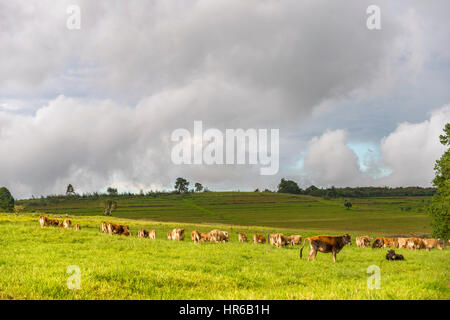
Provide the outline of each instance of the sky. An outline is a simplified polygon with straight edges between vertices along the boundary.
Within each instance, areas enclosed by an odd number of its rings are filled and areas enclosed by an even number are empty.
[[[111,186],[123,191],[171,190],[177,177],[200,183],[212,190],[234,190],[275,189],[281,178],[293,179],[303,188],[313,184],[319,187],[342,186],[431,186],[434,163],[446,149],[438,141],[445,123],[450,122],[450,29],[448,0],[402,1],[222,0],[177,1],[173,0],[131,1],[47,0],[0,0],[0,185],[8,188],[16,198],[63,193],[70,182],[78,193],[102,191]],[[260,175],[260,165],[215,164],[175,164],[171,157],[173,131],[182,127],[193,132],[194,121],[202,121],[204,129],[279,129],[279,171],[273,175]],[[368,29],[366,8],[374,4],[380,8],[380,29]],[[67,28],[75,12],[67,10],[72,4],[80,9],[80,28]]]

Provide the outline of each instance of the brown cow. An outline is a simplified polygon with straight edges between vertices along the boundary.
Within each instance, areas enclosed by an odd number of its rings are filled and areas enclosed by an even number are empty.
[[[370,237],[368,236],[361,236],[356,238],[356,243],[358,247],[364,248],[370,246]]]
[[[278,233],[274,234],[268,234],[268,238],[267,236],[268,242],[271,246],[272,245],[276,246],[276,240],[278,235],[281,235]]]
[[[290,245],[300,245],[302,241],[302,236],[300,235],[289,235],[291,236],[286,236],[286,237],[288,240]]]
[[[427,239],[423,239],[424,244],[427,251],[430,251],[430,249],[437,248],[441,250],[445,249],[444,248],[442,244],[436,239],[431,238]]]
[[[281,235],[283,234],[278,234],[275,241],[276,243],[276,245],[279,249],[282,246],[287,246],[290,242],[290,238],[287,236]]]
[[[196,239],[198,238],[199,240],[199,234],[200,234],[198,230],[194,230],[193,232],[192,230],[191,236],[191,240],[195,242],[197,241]]]
[[[229,241],[229,237],[228,232],[215,229],[216,230],[213,230],[209,233],[210,237],[210,242],[227,242]]]
[[[121,235],[130,236],[132,235],[130,231],[128,226],[111,223],[106,223],[107,225],[108,232],[110,235],[117,234]]]
[[[407,248],[410,249],[416,250],[417,249],[425,249],[426,247],[426,245],[424,241],[420,238],[413,237],[408,239]]]
[[[152,239],[156,239],[156,231],[154,230],[150,230],[149,233],[149,238]]]
[[[57,226],[59,225],[59,221],[56,219],[51,219],[45,216],[40,216],[39,221],[41,228],[45,227],[46,226]]]
[[[266,242],[266,238],[263,236],[265,235],[255,234],[253,236],[253,241],[256,245],[258,243],[265,244]]]
[[[69,219],[64,219],[62,223],[61,222],[60,227],[66,229],[70,229],[71,225],[71,220]]]
[[[372,245],[372,248],[385,248],[392,247],[397,248],[398,246],[398,242],[397,238],[391,238],[377,237],[374,241]]]
[[[238,237],[239,242],[248,242],[247,236],[245,234],[241,233],[240,234],[239,232]]]
[[[77,231],[77,230],[81,230],[81,228],[80,224],[75,224],[74,226],[74,230]]]
[[[138,238],[149,238],[149,231],[145,230],[147,229],[142,228],[138,230]]]
[[[396,248],[407,248],[407,243],[408,245],[409,238],[408,238],[401,237],[397,238],[397,244]]]
[[[180,229],[176,228],[167,234],[168,241],[169,240],[183,241],[185,236],[184,232],[186,231],[184,229]]]
[[[309,241],[310,247],[310,251],[308,257],[309,262],[311,255],[315,261],[315,259],[318,251],[325,253],[331,252],[333,256],[333,261],[336,262],[336,256],[346,244],[351,245],[351,235],[347,234],[341,236],[328,236],[322,235],[305,238]],[[300,258],[302,258],[302,251],[306,241],[305,241],[300,251]]]
[[[191,239],[193,239],[194,243],[210,241],[210,232],[205,233],[201,233],[197,230],[194,230],[191,235]]]

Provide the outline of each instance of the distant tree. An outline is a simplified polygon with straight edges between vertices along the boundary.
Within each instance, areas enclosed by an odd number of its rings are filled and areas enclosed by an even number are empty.
[[[435,172],[435,177],[433,180],[433,185],[437,188],[437,192],[433,197],[430,206],[428,207],[428,211],[431,217],[431,225],[433,232],[433,237],[447,240],[450,236],[449,229],[450,209],[449,211],[450,203],[450,147],[449,147],[436,163],[434,168]],[[446,123],[444,130],[444,134],[440,136],[440,142],[445,146],[450,146],[450,127],[450,123]]]
[[[188,192],[188,189],[189,183],[186,179],[179,177],[176,180],[175,186],[174,187],[176,191],[180,193],[184,192]]]
[[[260,192],[259,188],[257,188],[253,191],[256,192]]]
[[[14,199],[9,191],[6,187],[2,187],[1,189],[0,187],[0,209],[1,211],[12,212],[14,211]]]
[[[105,201],[104,206],[104,215],[106,216],[110,216],[112,215],[112,211],[116,209],[117,207],[117,202],[109,199]]]
[[[197,192],[201,192],[203,189],[203,187],[201,183],[196,182],[195,185],[195,191]]]
[[[348,211],[352,206],[352,203],[347,200],[345,200],[344,205]]]
[[[280,193],[300,194],[301,192],[301,190],[296,182],[282,178],[278,186],[278,188],[277,192]]]
[[[118,195],[118,191],[117,188],[108,187],[107,191],[108,195],[113,196],[114,196]]]
[[[70,183],[67,187],[66,191],[66,195],[71,195],[75,194],[75,192],[74,188]]]

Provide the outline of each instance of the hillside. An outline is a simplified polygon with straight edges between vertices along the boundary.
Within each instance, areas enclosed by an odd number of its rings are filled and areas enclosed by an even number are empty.
[[[154,196],[122,196],[112,197],[118,204],[118,208],[113,213],[113,217],[168,222],[191,223],[206,223],[249,226],[264,226],[285,229],[336,232],[363,232],[380,235],[405,234],[424,234],[430,232],[429,221],[425,208],[429,201],[430,197],[395,197],[351,199],[353,206],[349,211],[343,206],[344,199],[325,200],[318,197],[272,193],[238,192],[208,192],[191,194],[173,194]],[[24,205],[27,212],[40,212],[54,214],[65,214],[77,216],[90,216],[103,215],[102,205],[106,198],[93,199],[89,198],[55,197],[17,201],[19,205]]]

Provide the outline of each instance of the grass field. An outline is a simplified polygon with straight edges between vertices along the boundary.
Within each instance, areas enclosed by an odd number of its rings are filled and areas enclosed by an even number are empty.
[[[306,247],[303,259],[299,260],[299,247],[280,248],[237,242],[237,232],[266,234],[275,231],[306,236],[322,233],[337,234],[349,231],[355,236],[364,234],[379,235],[421,233],[429,232],[428,220],[423,211],[423,204],[428,200],[419,198],[373,199],[355,200],[353,210],[346,210],[340,201],[329,201],[308,197],[271,194],[237,193],[208,194],[187,197],[170,196],[159,199],[121,199],[113,217],[106,220],[130,225],[134,237],[110,236],[99,232],[100,222],[106,219],[101,214],[100,204],[89,201],[77,203],[64,202],[38,207],[37,199],[32,206],[29,202],[26,210],[51,212],[50,216],[64,217],[67,213],[73,222],[82,224],[82,231],[65,230],[58,228],[39,228],[38,213],[0,214],[0,299],[446,299],[450,298],[449,250],[414,251],[397,249],[407,260],[390,262],[385,260],[386,249],[357,248],[355,244],[345,247],[337,256],[337,263],[333,263],[331,254],[318,253],[317,260],[308,263]],[[215,228],[230,231],[230,242],[217,244],[209,243],[193,244],[188,235],[194,228],[204,232]],[[381,271],[381,288],[372,290],[367,288],[367,267],[377,264]],[[81,290],[68,290],[66,283],[70,275],[66,271],[73,264],[81,269]],[[164,234],[175,227],[186,228],[187,239],[183,242],[167,241]],[[157,240],[138,239],[135,232],[141,227],[156,229]]]

